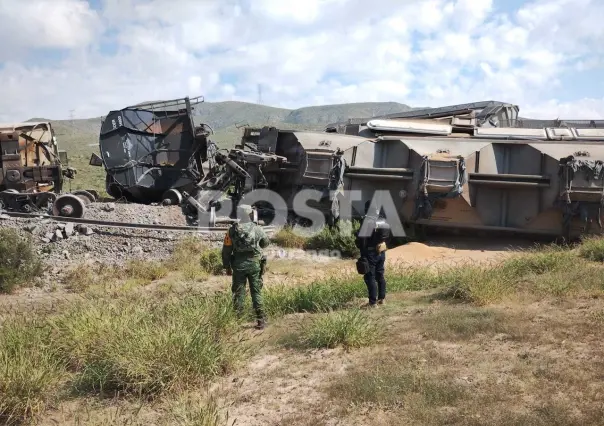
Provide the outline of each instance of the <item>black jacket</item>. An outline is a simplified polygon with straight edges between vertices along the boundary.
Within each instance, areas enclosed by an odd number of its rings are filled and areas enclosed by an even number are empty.
[[[383,219],[370,216],[366,216],[363,222],[370,226],[371,232],[370,236],[366,237],[359,236],[360,230],[356,233],[355,242],[356,247],[360,249],[362,255],[366,254],[368,251],[375,250],[378,245],[383,242],[386,243],[390,241],[390,227]]]

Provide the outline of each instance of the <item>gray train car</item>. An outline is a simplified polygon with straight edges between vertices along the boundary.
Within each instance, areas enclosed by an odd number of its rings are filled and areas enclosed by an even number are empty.
[[[246,129],[240,148],[251,147],[261,153],[278,155],[282,160],[268,164],[262,169],[264,186],[280,194],[291,210],[297,191],[306,188],[321,189],[325,195],[313,207],[319,207],[332,221],[341,218],[343,206],[352,205],[352,218],[363,215],[366,201],[371,200],[377,190],[387,190],[404,226],[423,230],[443,228],[461,231],[493,231],[574,239],[583,233],[602,233],[602,206],[604,202],[604,120],[532,120],[519,117],[519,106],[501,102],[489,101],[407,112],[366,119],[354,119],[328,126],[324,132],[290,131],[271,128]]]

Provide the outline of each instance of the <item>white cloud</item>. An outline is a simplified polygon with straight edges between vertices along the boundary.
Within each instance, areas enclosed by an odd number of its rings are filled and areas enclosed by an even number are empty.
[[[257,84],[263,84],[263,101],[274,106],[297,107],[316,104],[361,101],[394,101],[423,106],[493,99],[518,103],[523,115],[587,117],[604,117],[604,85],[594,80],[593,91],[572,94],[573,73],[593,72],[604,67],[604,28],[597,21],[604,13],[604,2],[593,0],[537,0],[526,3],[516,11],[500,12],[507,3],[482,0],[374,0],[369,4],[363,0],[314,0],[290,2],[271,0],[102,0],[101,11],[94,10],[83,0],[0,0],[0,38],[11,41],[0,46],[3,62],[0,66],[0,121],[25,119],[34,116],[64,118],[74,108],[78,117],[97,116],[114,109],[145,100],[203,94],[207,101],[232,100],[255,101]]]
[[[96,12],[91,9],[85,0],[0,0],[0,50],[0,59],[5,60],[11,57],[20,55],[25,51],[32,48],[74,48],[88,45],[98,36],[101,29],[100,18]]]

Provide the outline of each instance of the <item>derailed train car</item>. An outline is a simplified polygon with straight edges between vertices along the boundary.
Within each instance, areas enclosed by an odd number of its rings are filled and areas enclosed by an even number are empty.
[[[402,197],[393,197],[404,223],[422,228],[450,228],[460,230],[493,231],[572,238],[584,233],[602,233],[602,206],[604,202],[604,120],[535,120],[519,118],[519,106],[501,102],[489,101],[470,104],[416,111],[328,126],[327,132],[372,136],[373,144],[359,144],[348,159],[345,177],[347,189],[359,188],[369,195],[375,188],[387,186],[400,193]],[[374,170],[373,175],[392,168],[393,172],[389,177],[363,176],[354,170]]]
[[[212,132],[210,127],[204,124],[196,126],[193,120],[193,106],[203,101],[203,97],[185,98],[144,103],[109,112],[102,122],[99,137],[99,155],[93,154],[89,164],[96,166],[103,166],[106,173],[106,192],[115,199],[124,198],[131,202],[147,204],[158,202],[173,204],[180,203],[180,191],[189,190],[203,178],[202,163],[206,160],[208,137]]]
[[[255,172],[247,173],[245,186],[238,194],[260,187],[274,191],[287,201],[288,210],[293,208],[293,200],[299,190],[306,188],[320,189],[324,195],[316,204],[332,222],[340,218],[342,203],[351,203],[354,216],[362,216],[366,200],[371,200],[376,189],[388,190],[404,225],[421,230],[436,228],[470,231],[493,231],[572,238],[584,233],[602,233],[602,206],[604,202],[604,120],[534,120],[519,118],[519,106],[501,102],[490,101],[413,111],[368,119],[353,120],[328,126],[325,132],[288,131],[272,128],[246,129],[241,145],[228,154],[233,161],[243,158],[242,152],[275,157],[271,162],[250,164],[240,160],[237,165]]]
[[[95,201],[98,196],[94,191],[75,191],[71,193],[63,193],[65,180],[74,178],[76,171],[68,166],[67,152],[60,150],[51,122],[46,121],[31,122],[0,124],[0,210],[5,210],[22,213],[51,213],[56,216],[73,217],[82,217],[85,212],[85,206],[91,202]]]

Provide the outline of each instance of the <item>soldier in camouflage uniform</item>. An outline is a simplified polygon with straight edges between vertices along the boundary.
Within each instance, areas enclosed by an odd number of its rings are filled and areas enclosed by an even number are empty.
[[[224,239],[222,250],[222,257],[223,267],[227,270],[227,274],[232,275],[232,286],[233,302],[238,314],[242,313],[244,303],[246,295],[246,281],[249,281],[251,297],[257,320],[256,329],[264,329],[266,321],[264,312],[261,292],[263,285],[262,277],[264,270],[264,263],[266,259],[262,254],[262,249],[268,246],[269,240],[263,229],[252,221],[252,207],[243,205],[238,207],[238,215],[240,222],[232,225],[227,232]]]

